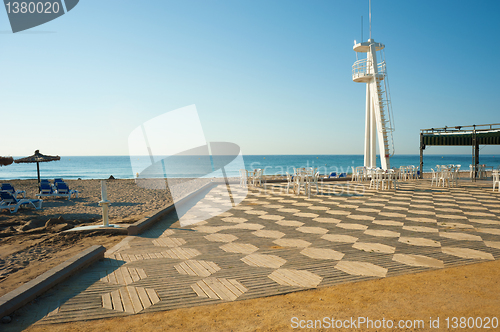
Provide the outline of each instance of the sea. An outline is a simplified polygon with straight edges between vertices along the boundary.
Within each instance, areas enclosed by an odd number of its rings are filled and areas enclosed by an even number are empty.
[[[323,174],[329,174],[330,172],[351,173],[351,167],[363,166],[363,155],[243,155],[243,163],[234,163],[228,162],[224,170],[226,177],[238,177],[243,164],[247,170],[264,169],[264,175],[277,175],[293,172],[293,168],[308,167],[316,167]],[[40,170],[41,178],[51,179],[55,178],[74,179],[108,179],[111,175],[118,179],[132,179],[138,175],[133,166],[133,159],[129,156],[61,156],[60,160],[56,161],[40,163]],[[429,172],[437,165],[446,165],[450,164],[461,165],[461,170],[469,170],[469,166],[472,162],[472,155],[424,155],[424,172]],[[187,172],[197,161],[191,157],[175,162],[175,167],[169,169],[167,176],[173,178],[204,177],[224,177],[221,169],[213,171],[214,163],[212,159],[212,170],[195,175],[191,172]],[[36,164],[13,164],[0,167],[0,180],[27,179],[33,179],[37,177]],[[390,158],[391,167],[414,165],[418,167],[419,163],[419,155],[396,155]],[[497,168],[500,164],[500,155],[480,155],[480,163]]]

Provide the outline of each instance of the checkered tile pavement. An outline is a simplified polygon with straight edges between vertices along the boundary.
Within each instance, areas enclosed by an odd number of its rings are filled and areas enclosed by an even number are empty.
[[[212,218],[181,228],[178,216],[170,215],[144,234],[133,239],[127,246],[45,294],[36,306],[38,324],[45,324],[111,317],[282,294],[303,289],[329,286],[341,283],[373,279],[492,260],[500,258],[500,194],[491,191],[490,183],[462,183],[456,188],[431,187],[428,180],[401,182],[397,191],[378,191],[369,189],[368,185],[350,182],[326,184],[311,196],[287,194],[283,184],[268,184],[265,188],[239,188],[232,192],[233,197],[246,197],[242,203],[226,212],[221,213],[228,203],[226,187],[221,185],[213,189],[194,205],[180,220],[188,222],[208,213]]]

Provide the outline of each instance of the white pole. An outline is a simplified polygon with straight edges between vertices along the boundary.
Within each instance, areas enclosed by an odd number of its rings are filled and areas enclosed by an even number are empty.
[[[370,134],[371,127],[370,123],[371,119],[371,111],[370,104],[371,100],[370,93],[370,85],[366,83],[366,104],[365,127],[365,141],[364,162],[364,166],[367,167],[371,167],[371,159],[370,148],[371,132]]]
[[[101,191],[102,199],[100,203],[98,204],[102,206],[103,214],[103,226],[108,228],[109,224],[108,211],[108,207],[110,203],[107,199],[107,187],[106,182],[105,180],[101,180]]]
[[[371,34],[371,0],[369,0],[369,29],[370,41],[372,37]]]
[[[101,187],[102,201],[107,201],[107,187],[106,182],[105,180],[101,180]]]

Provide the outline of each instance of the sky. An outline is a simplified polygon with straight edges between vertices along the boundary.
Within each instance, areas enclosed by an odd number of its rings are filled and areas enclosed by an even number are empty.
[[[142,124],[164,113],[195,104],[207,143],[221,140],[238,144],[243,154],[363,154],[364,139],[365,84],[352,82],[352,68],[356,55],[352,48],[355,40],[361,41],[361,19],[363,15],[363,41],[368,40],[368,0],[257,0],[253,1],[205,0],[157,0],[141,1],[119,0],[84,0],[68,13],[54,20],[23,32],[13,34],[5,10],[0,10],[0,110],[2,127],[0,156],[28,156],[38,149],[44,154],[67,156],[90,155],[129,155],[128,136]],[[395,154],[419,154],[419,129],[463,125],[500,123],[500,96],[495,68],[500,48],[499,1],[423,0],[372,0],[372,39],[384,44],[395,124]],[[470,147],[429,147],[425,153],[470,153]],[[484,146],[481,154],[499,154],[500,146]]]

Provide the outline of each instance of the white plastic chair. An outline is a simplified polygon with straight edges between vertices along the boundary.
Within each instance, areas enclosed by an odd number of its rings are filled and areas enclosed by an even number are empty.
[[[387,190],[390,190],[392,186],[396,192],[398,183],[397,182],[399,170],[389,170],[387,174],[386,175],[386,182]]]
[[[304,172],[300,172],[299,174],[294,176],[295,188],[295,194],[300,196],[301,188],[304,187],[305,194],[307,191],[306,176]]]
[[[286,192],[288,195],[290,187],[292,187],[294,193],[296,193],[296,183],[294,177],[287,172],[286,173],[287,183]]]
[[[496,186],[498,186],[498,191],[500,194],[500,171],[498,170],[493,170],[492,174],[493,180],[493,191],[494,191]]]
[[[399,178],[400,180],[404,180],[405,182],[406,178],[406,168],[404,166],[400,166]]]
[[[248,174],[247,170],[243,169],[241,169],[239,170],[240,176],[240,187],[247,187]]]
[[[413,179],[414,175],[413,177],[413,166],[407,166],[406,169],[406,178],[409,179]]]
[[[313,175],[315,176],[308,177],[306,182],[308,194],[309,199],[310,198],[311,190],[312,186],[316,185],[316,195],[320,194],[319,193],[319,187],[318,182],[319,176],[319,172],[317,172]]]
[[[364,168],[363,166],[359,166],[355,168],[352,165],[351,167],[353,172],[351,181],[362,182],[365,176],[364,173]]]
[[[454,166],[452,171],[450,171],[451,177],[451,183],[453,183],[456,188],[458,185],[459,171],[459,167]]]
[[[443,183],[442,184],[442,187],[445,187],[445,183],[446,181],[448,188],[450,185],[451,175],[451,171],[450,171],[447,169],[442,169],[442,171],[440,173],[439,180],[439,184]]]
[[[253,185],[256,186],[257,184],[262,185],[263,177],[263,170],[261,169],[257,169],[256,168],[255,173],[253,180]]]
[[[372,174],[372,178],[370,182],[370,186],[369,188],[375,187],[376,191],[377,189],[378,191],[380,186],[383,190],[385,184],[385,180],[384,175],[385,177],[385,173],[383,170],[379,169]]]
[[[438,185],[439,179],[439,173],[433,170],[435,169],[431,168],[432,175],[431,182],[431,187],[436,181],[436,185]]]

